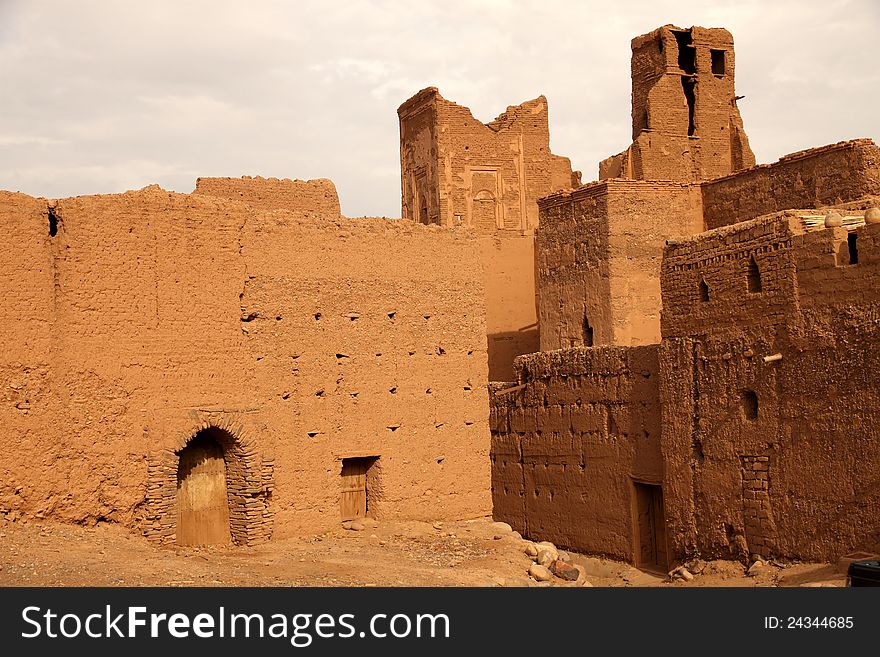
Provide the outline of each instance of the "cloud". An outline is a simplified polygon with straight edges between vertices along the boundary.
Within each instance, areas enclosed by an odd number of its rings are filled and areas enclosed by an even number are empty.
[[[46,197],[117,191],[157,182],[178,191],[191,191],[198,175],[256,175],[305,178],[328,177],[336,182],[346,215],[398,215],[399,209],[397,106],[422,87],[438,86],[445,97],[471,108],[476,117],[487,122],[511,105],[544,93],[549,99],[552,148],[584,171],[584,180],[596,177],[598,161],[625,148],[630,140],[629,39],[665,23],[728,27],[736,39],[738,93],[747,96],[740,104],[753,147],[760,161],[772,161],[787,152],[858,136],[877,137],[878,72],[866,49],[874,40],[880,16],[874,0],[725,1],[685,5],[673,0],[641,0],[617,4],[594,1],[378,0],[354,2],[259,0],[246,4],[227,0],[155,1],[140,4],[101,0],[65,3],[42,0],[1,0],[0,5],[0,131],[0,186]]]

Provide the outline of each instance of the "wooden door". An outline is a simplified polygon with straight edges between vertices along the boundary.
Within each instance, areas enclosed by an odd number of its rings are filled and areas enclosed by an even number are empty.
[[[639,566],[656,564],[657,557],[655,523],[654,512],[654,503],[651,486],[635,483],[637,511],[639,542]]]
[[[367,510],[367,472],[371,459],[363,458],[349,458],[343,460],[342,473],[341,516],[343,521],[356,519],[365,517]]]
[[[636,502],[636,507],[638,558],[637,565],[641,567],[658,567],[665,570],[668,562],[666,547],[665,527],[662,490],[662,486],[639,483],[634,483]]]
[[[226,544],[230,542],[229,514],[226,484],[226,471],[222,448],[211,438],[197,436],[179,453],[177,501],[177,543],[181,545],[205,545]]]

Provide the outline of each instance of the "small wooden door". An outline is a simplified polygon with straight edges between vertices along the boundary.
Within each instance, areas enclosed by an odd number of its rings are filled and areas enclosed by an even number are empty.
[[[367,513],[367,472],[374,458],[348,458],[342,460],[342,474],[341,515],[343,521],[356,519],[365,517]]]
[[[634,483],[636,499],[636,506],[638,558],[638,566],[643,567],[657,567],[664,570],[667,565],[665,526],[663,507],[662,487],[658,485],[652,485],[640,483]]]
[[[222,447],[209,437],[197,436],[179,453],[177,498],[177,543],[181,545],[203,545],[226,544],[230,542],[229,516],[226,483],[226,470]]]

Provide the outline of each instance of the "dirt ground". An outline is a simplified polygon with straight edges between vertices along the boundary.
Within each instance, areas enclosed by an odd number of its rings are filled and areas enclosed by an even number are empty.
[[[315,536],[274,541],[255,547],[217,547],[205,548],[159,547],[119,526],[107,523],[88,528],[73,525],[0,523],[0,586],[547,586],[552,584],[533,582],[526,573],[533,560],[523,552],[527,543],[503,524],[482,518],[452,523],[384,522],[360,531],[341,529]],[[572,563],[583,565],[588,586],[843,586],[845,577],[828,564],[771,564],[759,575],[747,576],[743,566],[737,562],[714,561],[706,563],[703,572],[687,583],[640,571],[625,563],[570,553]],[[552,585],[573,585],[554,578]]]

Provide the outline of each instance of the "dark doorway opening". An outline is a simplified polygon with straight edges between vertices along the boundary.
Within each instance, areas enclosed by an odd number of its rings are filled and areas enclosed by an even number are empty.
[[[858,263],[858,249],[857,245],[858,235],[854,233],[849,233],[847,237],[848,248],[849,256],[849,264],[853,265]]]
[[[346,458],[342,459],[342,466],[341,519],[345,521],[358,519],[373,515],[375,498],[378,487],[378,468],[376,464],[379,457],[368,457]]]
[[[634,482],[635,513],[636,523],[635,530],[636,566],[640,568],[665,572],[668,566],[662,486],[638,482]]]
[[[178,454],[177,491],[177,543],[181,545],[219,545],[231,543],[224,449],[214,435],[220,429],[205,429],[196,434]]]

